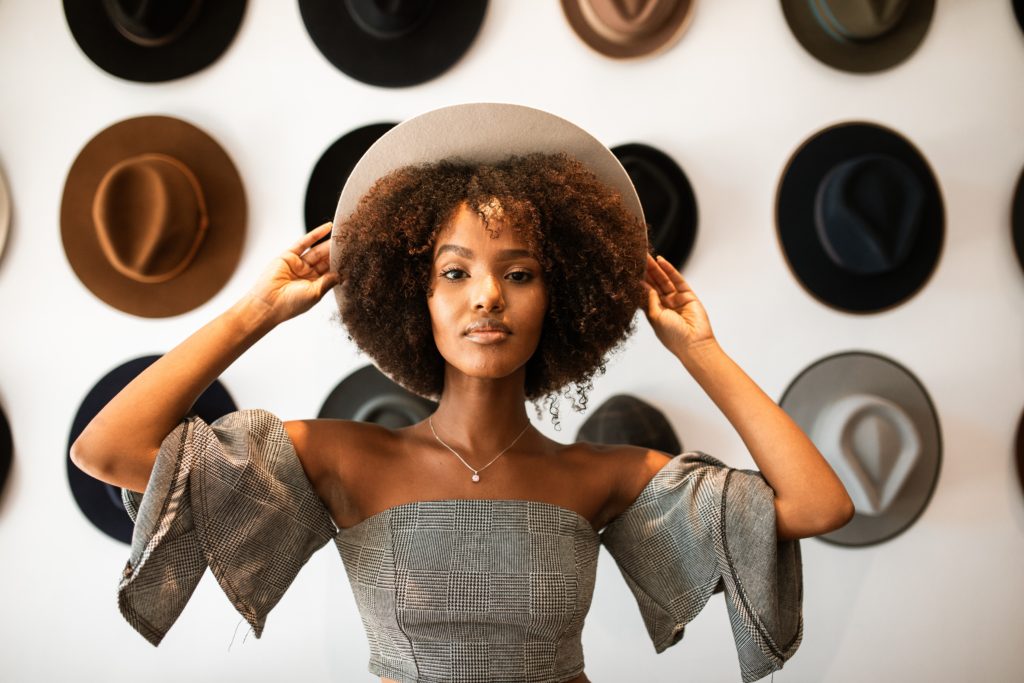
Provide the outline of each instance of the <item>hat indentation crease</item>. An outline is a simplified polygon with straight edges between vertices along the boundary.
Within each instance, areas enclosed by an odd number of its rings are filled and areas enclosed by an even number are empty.
[[[345,4],[354,22],[365,32],[377,38],[385,40],[399,38],[410,33],[423,24],[433,8],[434,0],[345,0]]]
[[[839,42],[856,41],[871,41],[891,31],[902,20],[908,5],[908,0],[816,0],[808,0],[813,15],[823,29],[830,37]]]
[[[583,16],[589,25],[598,33],[612,42],[626,42],[632,37],[646,37],[656,32],[671,18],[675,2],[663,0],[584,0],[580,4]]]
[[[104,0],[103,5],[112,23],[121,35],[130,41],[143,47],[157,47],[173,43],[190,28],[199,14],[203,0],[160,0],[160,2],[150,2],[146,0]]]

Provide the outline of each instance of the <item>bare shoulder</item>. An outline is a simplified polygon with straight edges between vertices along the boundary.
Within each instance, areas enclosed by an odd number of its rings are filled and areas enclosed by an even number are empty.
[[[575,445],[587,452],[595,467],[600,468],[607,480],[609,497],[602,515],[602,525],[613,520],[632,504],[651,480],[673,457],[661,451],[626,444],[606,445],[585,443]]]

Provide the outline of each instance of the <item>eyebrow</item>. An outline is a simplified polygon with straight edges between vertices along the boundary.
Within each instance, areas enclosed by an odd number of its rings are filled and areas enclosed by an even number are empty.
[[[444,244],[438,249],[435,260],[443,254],[447,252],[452,252],[465,258],[474,258],[474,252],[467,248],[459,245],[451,244]],[[523,249],[506,249],[498,252],[498,256],[499,260],[511,260],[517,258],[534,258],[533,254],[529,250]]]

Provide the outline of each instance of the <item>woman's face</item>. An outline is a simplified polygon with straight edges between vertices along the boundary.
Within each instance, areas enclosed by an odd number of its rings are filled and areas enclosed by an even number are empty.
[[[428,303],[435,343],[447,363],[465,375],[482,378],[506,377],[526,364],[538,345],[548,301],[539,262],[531,255],[526,244],[500,218],[500,205],[492,202],[489,229],[501,231],[497,237],[492,237],[479,215],[464,204],[458,208],[449,224],[439,232],[433,249],[432,282]]]

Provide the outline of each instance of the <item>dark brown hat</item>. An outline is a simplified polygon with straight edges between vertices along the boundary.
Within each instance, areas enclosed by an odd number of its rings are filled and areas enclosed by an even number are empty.
[[[826,128],[802,143],[787,164],[777,192],[776,217],[779,240],[792,272],[809,293],[827,305],[849,312],[870,313],[897,306],[921,289],[935,269],[944,241],[944,209],[939,184],[922,154],[903,135],[882,126],[865,122],[847,122]]]
[[[924,39],[934,12],[934,0],[782,0],[783,12],[793,34],[805,49],[818,60],[836,69],[859,73],[876,72],[893,67],[908,58]]]
[[[668,49],[681,37],[691,22],[696,4],[695,0],[562,0],[562,7],[569,24],[575,32],[587,45],[605,56],[621,59],[651,56]]]
[[[108,73],[127,80],[143,82],[162,82],[189,75],[210,65],[227,49],[237,32],[246,7],[246,0],[162,0],[155,2],[140,0],[64,0],[64,11],[71,32],[79,46],[88,58]]]
[[[181,314],[206,302],[226,283],[238,263],[245,236],[246,206],[241,178],[227,154],[209,135],[185,121],[165,116],[148,116],[124,120],[100,132],[82,149],[67,175],[61,209],[61,234],[66,255],[77,276],[97,297],[121,311],[144,317],[165,317]]]

